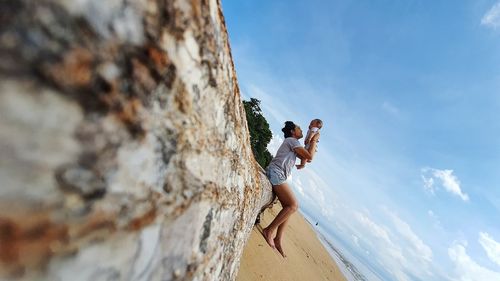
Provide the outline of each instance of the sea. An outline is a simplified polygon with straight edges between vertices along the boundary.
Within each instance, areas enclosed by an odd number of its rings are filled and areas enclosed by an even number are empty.
[[[360,262],[355,256],[350,254],[347,250],[343,248],[341,242],[336,240],[333,236],[325,232],[324,229],[319,226],[313,221],[305,213],[301,212],[315,232],[320,241],[336,263],[341,271],[348,281],[383,281],[383,279],[374,272]]]

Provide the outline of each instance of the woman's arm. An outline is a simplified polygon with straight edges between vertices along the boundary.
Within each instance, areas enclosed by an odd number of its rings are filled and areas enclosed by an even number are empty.
[[[307,150],[303,147],[298,147],[294,149],[294,150],[298,157],[302,160],[311,160],[311,155],[308,150]]]
[[[310,142],[309,149],[307,150],[303,147],[298,147],[294,149],[295,153],[297,153],[297,156],[302,160],[311,160],[312,162],[313,157],[313,153],[311,152],[315,151],[316,147],[317,140],[319,139],[319,133],[316,133],[312,138]]]

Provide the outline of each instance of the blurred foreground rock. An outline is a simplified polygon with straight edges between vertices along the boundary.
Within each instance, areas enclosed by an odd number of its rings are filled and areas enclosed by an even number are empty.
[[[0,0],[0,280],[234,280],[242,251],[258,212],[271,198],[270,185],[252,157],[247,128],[220,3],[215,0],[105,0]]]

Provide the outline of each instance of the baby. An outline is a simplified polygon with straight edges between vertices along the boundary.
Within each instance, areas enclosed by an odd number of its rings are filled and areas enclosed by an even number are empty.
[[[320,119],[314,119],[310,122],[309,129],[305,137],[304,143],[306,149],[309,149],[311,138],[312,140],[313,136],[317,134],[322,127],[323,123]],[[306,160],[301,160],[301,161],[300,165],[296,165],[297,169],[301,169],[305,167],[306,163]],[[312,150],[311,155],[312,157],[317,152]],[[311,162],[311,160],[307,160],[307,162]]]

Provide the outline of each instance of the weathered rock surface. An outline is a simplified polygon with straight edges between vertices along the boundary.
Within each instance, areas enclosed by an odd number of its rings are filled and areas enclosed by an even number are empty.
[[[244,245],[259,209],[270,201],[270,187],[251,154],[247,127],[231,56],[225,25],[219,2],[215,0],[105,0],[2,0],[0,6],[0,278],[10,280],[231,280],[235,278]]]

